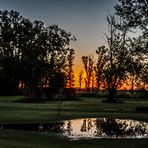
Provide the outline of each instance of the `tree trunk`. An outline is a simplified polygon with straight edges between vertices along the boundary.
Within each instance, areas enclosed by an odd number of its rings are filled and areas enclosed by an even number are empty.
[[[111,88],[109,88],[108,91],[108,102],[112,103],[115,102],[115,97],[114,99],[116,90]]]
[[[131,87],[131,94],[133,97],[134,93],[134,75],[133,75]]]

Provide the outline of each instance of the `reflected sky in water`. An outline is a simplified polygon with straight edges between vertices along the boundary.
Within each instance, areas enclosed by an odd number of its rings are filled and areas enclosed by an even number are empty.
[[[148,123],[131,120],[124,120],[108,118],[87,118],[85,119],[79,119],[75,120],[65,121],[63,125],[63,134],[68,137],[71,138],[148,138]]]

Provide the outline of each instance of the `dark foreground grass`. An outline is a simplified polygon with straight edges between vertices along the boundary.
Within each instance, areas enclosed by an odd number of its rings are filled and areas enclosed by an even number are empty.
[[[0,138],[0,148],[142,148],[147,148],[148,144],[148,140],[146,139],[88,139],[72,140],[52,134],[46,133],[28,132],[16,131],[10,130],[12,131],[1,131]]]

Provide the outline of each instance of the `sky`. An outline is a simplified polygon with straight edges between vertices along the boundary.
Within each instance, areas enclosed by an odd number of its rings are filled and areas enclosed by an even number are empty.
[[[78,74],[83,68],[81,57],[84,56],[92,54],[95,55],[95,50],[97,50],[98,46],[104,45],[105,44],[104,35],[107,31],[107,27],[106,16],[110,13],[111,15],[114,11],[114,7],[117,2],[117,0],[0,0],[0,10],[13,10],[17,11],[23,16],[32,20],[32,21],[37,20],[42,21],[46,24],[44,25],[50,25],[55,24],[57,25],[68,32],[71,32],[72,35],[76,37],[77,41],[72,43],[71,42],[71,47],[75,49],[75,55],[74,68],[76,80],[77,82],[77,78]]]

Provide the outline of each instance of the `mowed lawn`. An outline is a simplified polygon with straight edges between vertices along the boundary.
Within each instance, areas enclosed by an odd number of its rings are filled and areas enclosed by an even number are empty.
[[[62,137],[53,134],[47,133],[28,132],[16,131],[11,130],[7,131],[1,131],[0,138],[0,148],[147,148],[148,144],[148,139],[88,139],[72,140]]]
[[[78,100],[68,101],[63,101],[60,106],[58,101],[49,101],[38,103],[40,102],[32,103],[26,103],[21,102],[22,96],[7,97],[1,96],[0,99],[0,123],[8,123],[41,122],[49,122],[61,120],[78,118],[93,117],[108,117],[119,118],[132,119],[144,121],[148,122],[148,101],[144,100],[128,99],[124,99],[122,103],[118,103],[112,104],[104,103],[102,102],[103,98],[89,98],[79,97]],[[68,147],[72,148],[76,147],[77,148],[100,148],[125,147],[134,148],[143,147],[143,148],[148,146],[148,139],[88,139],[83,139],[71,141],[73,140],[65,138],[54,134],[49,133],[20,131],[8,130],[2,130],[0,133],[0,148],[33,148],[68,148]]]

